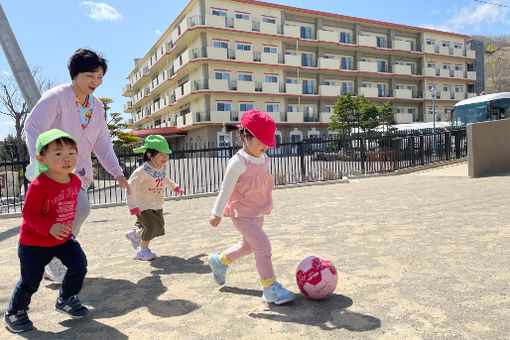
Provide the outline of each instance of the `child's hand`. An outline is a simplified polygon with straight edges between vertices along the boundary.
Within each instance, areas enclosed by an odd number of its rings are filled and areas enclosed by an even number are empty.
[[[221,217],[216,216],[211,214],[210,218],[210,222],[211,226],[216,227],[218,226],[221,221]]]
[[[72,227],[58,223],[56,223],[50,228],[49,233],[58,240],[62,240],[66,238],[71,232],[72,231]]]

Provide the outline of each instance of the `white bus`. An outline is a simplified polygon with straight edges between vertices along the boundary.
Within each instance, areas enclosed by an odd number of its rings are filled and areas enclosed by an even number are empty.
[[[481,122],[491,120],[496,120],[510,118],[510,92],[500,92],[502,93],[497,93],[478,96],[463,100],[455,104],[452,113],[452,127],[462,127],[470,123]]]

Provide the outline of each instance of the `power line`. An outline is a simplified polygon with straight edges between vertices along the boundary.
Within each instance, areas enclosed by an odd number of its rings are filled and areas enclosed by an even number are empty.
[[[508,8],[510,8],[510,6],[491,2],[480,0],[472,0],[474,1],[487,4],[495,6],[503,7]]]

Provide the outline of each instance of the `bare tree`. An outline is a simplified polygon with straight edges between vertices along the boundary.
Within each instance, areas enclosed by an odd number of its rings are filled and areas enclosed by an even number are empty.
[[[8,76],[4,75],[0,77],[0,113],[13,119],[19,158],[20,162],[24,157],[23,147],[24,135],[24,129],[25,121],[30,111],[28,106],[24,99],[15,79],[12,75]],[[47,79],[43,79],[40,75],[40,68],[34,67],[30,69],[39,89],[42,93],[54,86],[53,82]]]

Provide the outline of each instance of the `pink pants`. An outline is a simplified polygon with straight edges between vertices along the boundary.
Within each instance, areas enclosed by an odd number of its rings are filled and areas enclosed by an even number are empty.
[[[225,253],[227,258],[232,262],[253,252],[255,257],[257,270],[261,279],[273,278],[274,274],[271,257],[271,245],[269,240],[262,228],[264,219],[264,216],[254,218],[232,217],[232,222],[242,235],[241,241],[227,249]]]

